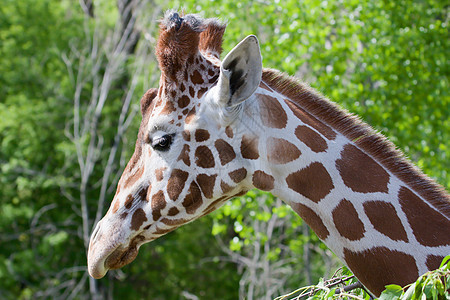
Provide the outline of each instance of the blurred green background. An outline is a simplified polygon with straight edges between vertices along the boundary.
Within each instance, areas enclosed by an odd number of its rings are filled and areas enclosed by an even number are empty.
[[[140,117],[138,101],[145,90],[158,84],[159,72],[154,54],[159,19],[167,8],[181,8],[204,17],[216,17],[228,22],[224,40],[224,55],[247,34],[256,34],[260,40],[264,66],[278,69],[299,77],[350,111],[358,115],[392,140],[418,166],[448,189],[450,184],[449,51],[449,9],[446,1],[328,1],[304,0],[264,1],[222,1],[198,0],[174,1],[144,0],[53,0],[1,0],[0,10],[0,299],[270,299],[332,273],[340,264],[332,254],[291,210],[269,194],[253,191],[228,203],[216,212],[142,247],[135,262],[96,281],[87,276],[86,249],[91,228],[107,209],[115,191],[115,186],[123,168],[132,153]]]

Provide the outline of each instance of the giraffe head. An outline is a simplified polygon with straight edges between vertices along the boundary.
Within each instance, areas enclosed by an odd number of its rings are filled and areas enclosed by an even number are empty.
[[[116,194],[107,213],[97,225],[91,237],[88,255],[89,273],[95,278],[102,278],[108,270],[122,267],[134,260],[140,246],[214,210],[222,205],[227,199],[245,192],[254,186],[247,180],[246,162],[238,151],[242,146],[241,139],[237,142],[239,115],[244,103],[254,93],[261,81],[262,72],[261,55],[256,37],[249,36],[237,45],[221,62],[219,58],[225,26],[212,19],[201,19],[193,15],[180,16],[177,12],[168,11],[162,21],[156,51],[161,73],[159,89],[150,89],[141,100],[142,120],[134,152],[119,182]]]

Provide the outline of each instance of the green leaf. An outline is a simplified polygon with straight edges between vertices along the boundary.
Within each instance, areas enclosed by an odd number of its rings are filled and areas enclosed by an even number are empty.
[[[441,263],[439,268],[442,269],[446,270],[450,270],[450,255],[447,255],[443,260]]]
[[[433,286],[432,282],[428,281],[424,287],[423,290],[424,295],[428,298],[432,298],[432,290],[434,290],[434,286]]]
[[[326,299],[331,298],[332,298],[336,291],[336,288],[332,288],[334,289],[330,289],[325,296]]]
[[[390,284],[392,285],[387,285],[385,290],[381,294],[379,299],[382,300],[391,300],[400,299],[398,298],[402,295],[403,291],[402,287],[398,285]]]
[[[414,291],[415,293],[415,283],[408,287],[408,288],[403,295],[402,299],[413,299]]]

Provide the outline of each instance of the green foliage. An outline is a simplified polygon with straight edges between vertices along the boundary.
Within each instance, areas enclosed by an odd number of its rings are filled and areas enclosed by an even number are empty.
[[[234,1],[185,0],[181,1],[153,1],[142,12],[159,14],[169,7],[184,7],[186,11],[227,20],[229,24],[224,39],[224,55],[247,34],[256,34],[261,42],[264,66],[275,68],[303,78],[332,99],[358,115],[385,134],[407,153],[418,166],[445,186],[450,186],[449,116],[448,9],[443,1],[317,1]],[[92,20],[88,21],[77,1],[25,0],[3,0],[0,10],[0,299],[50,298],[51,291],[61,298],[89,299],[85,247],[81,231],[82,217],[78,205],[81,173],[77,159],[77,149],[66,133],[72,126],[74,85],[77,71],[81,69],[82,59],[74,59],[71,70],[63,60],[78,50],[87,55],[93,33]],[[243,197],[234,199],[213,214],[142,247],[136,261],[121,271],[110,272],[108,278],[97,282],[99,293],[113,295],[117,298],[156,299],[180,299],[185,291],[204,299],[236,299],[245,273],[241,265],[229,259],[233,254],[248,258],[257,249],[266,251],[262,257],[272,268],[288,256],[292,259],[281,267],[294,273],[285,283],[283,292],[317,281],[334,264],[329,251],[292,211],[267,193],[252,191]],[[134,53],[128,59],[110,90],[98,130],[102,133],[106,147],[97,155],[96,164],[87,189],[88,212],[92,215],[97,207],[100,179],[107,161],[124,95],[127,77],[138,57]],[[116,1],[94,1],[96,17],[103,31],[112,30],[119,16]],[[414,284],[422,295],[442,295],[437,275],[431,273]],[[122,141],[128,155],[116,160],[116,168],[132,154],[139,120],[137,116]],[[282,223],[270,235],[256,228],[273,221]],[[82,101],[89,102],[93,87],[88,81],[80,91]],[[321,297],[331,297],[336,288],[327,288],[324,280],[319,289]],[[85,61],[87,72],[97,66],[100,76],[104,71],[105,63],[95,66]],[[143,75],[135,90],[143,91],[149,86]],[[82,151],[86,150],[91,135],[87,134],[80,139]],[[154,58],[145,73],[158,72]],[[144,28],[140,43],[152,43]],[[108,189],[106,198],[111,200],[115,192]],[[399,292],[398,287],[389,287],[392,293]],[[63,289],[71,284],[79,289]]]
[[[441,299],[450,299],[450,294],[449,290],[450,284],[450,254],[442,262],[439,269],[427,272],[418,278],[415,282],[404,287],[393,284],[387,286],[378,299],[381,300],[409,300],[432,299],[436,300]],[[344,267],[339,273],[337,273],[329,280],[320,279],[318,284],[300,288],[287,294],[276,298],[275,300],[285,300],[289,299],[294,300],[300,299],[315,300],[338,299],[343,299],[344,296],[350,299],[368,300],[371,296],[363,289],[359,288],[346,292],[342,292],[343,286],[348,286],[356,282],[356,279],[348,269]],[[336,286],[338,282],[341,286]]]
[[[450,299],[450,255],[445,257],[438,269],[428,272],[421,276],[413,283],[402,288],[401,286],[395,285],[388,285],[379,298],[381,300],[410,300],[431,299],[435,300],[440,299]]]
[[[362,288],[355,288],[345,292],[344,288],[356,283],[357,281],[356,277],[345,267],[343,267],[334,273],[331,279],[327,280],[320,278],[319,283],[315,285],[306,286],[295,290],[287,294],[278,297],[273,300],[300,300],[298,299],[315,300],[340,299],[348,299],[369,300],[371,296]]]

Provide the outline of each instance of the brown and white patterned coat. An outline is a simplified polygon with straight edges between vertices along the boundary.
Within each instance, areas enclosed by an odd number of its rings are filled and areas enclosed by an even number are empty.
[[[221,62],[219,58],[225,26],[212,19],[203,20],[193,15],[181,16],[170,10],[163,19],[156,51],[162,73],[159,89],[150,89],[141,100],[142,120],[134,154],[123,173],[109,211],[97,225],[92,235],[88,255],[89,273],[96,278],[102,278],[109,269],[119,268],[135,259],[140,246],[216,209],[228,199],[254,188],[270,192],[284,200],[303,218],[336,255],[344,261],[366,287],[377,295],[390,283],[405,285],[414,281],[420,274],[437,267],[444,256],[450,254],[450,204],[449,195],[410,163],[381,135],[304,84],[277,71],[262,68],[257,37],[249,36],[236,46]]]

